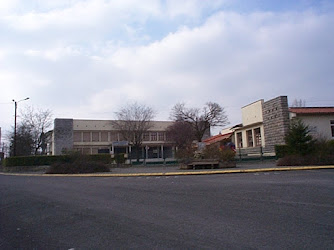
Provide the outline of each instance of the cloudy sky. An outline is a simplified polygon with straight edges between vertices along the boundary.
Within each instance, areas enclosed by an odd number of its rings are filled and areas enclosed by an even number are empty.
[[[52,110],[54,117],[64,118],[111,119],[122,105],[135,101],[153,107],[157,112],[156,120],[168,120],[171,107],[178,102],[185,102],[188,107],[202,107],[206,101],[218,102],[225,108],[231,125],[241,122],[241,107],[260,99],[268,100],[280,95],[288,95],[290,103],[295,99],[305,100],[307,106],[334,106],[334,2],[330,0],[271,0],[128,0],[0,0],[0,127],[4,130],[9,130],[14,122],[14,105],[11,99],[20,100],[30,96],[30,100],[19,103],[19,111],[27,105]]]

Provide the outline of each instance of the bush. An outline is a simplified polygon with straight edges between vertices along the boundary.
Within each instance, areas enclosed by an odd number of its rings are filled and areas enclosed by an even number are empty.
[[[182,163],[186,164],[191,162],[194,158],[195,151],[194,148],[179,148],[176,153],[175,156],[177,160],[181,163]]]
[[[280,166],[298,166],[305,165],[303,166],[316,165],[334,165],[334,140],[329,141],[323,140],[319,140],[315,141],[312,143],[313,147],[310,154],[306,155],[291,154],[290,150],[289,152],[288,150],[287,155],[283,156],[282,158],[278,160],[277,165]]]
[[[51,164],[56,162],[65,157],[66,156],[16,156],[18,157],[13,157],[5,158],[3,162],[4,167],[21,166],[34,166],[51,165]]]
[[[76,174],[85,173],[106,172],[110,172],[110,168],[105,164],[101,162],[92,161],[91,159],[92,157],[88,155],[75,154],[71,154],[68,158],[64,158],[62,161],[52,164],[48,170],[45,172],[48,174]]]
[[[104,164],[100,163],[92,162],[75,162],[73,163],[58,163],[52,164],[48,170],[45,172],[48,174],[76,174],[87,173],[106,172],[110,172],[110,170],[108,166]]]
[[[275,145],[275,153],[277,158],[282,158],[287,155],[289,155],[289,147],[286,145]]]
[[[204,159],[216,159],[223,162],[230,162],[235,160],[235,151],[232,150],[228,148],[222,149],[215,146],[206,146],[206,147],[203,151],[202,155]]]
[[[21,156],[5,158],[3,162],[3,166],[7,167],[18,166],[37,166],[50,165],[57,162],[73,162],[78,158],[82,155],[81,154],[77,152],[73,152],[68,155],[62,155],[52,156],[48,155],[38,156]],[[99,154],[97,155],[87,155],[87,160],[95,162],[98,162],[107,164],[111,163],[111,158],[109,154]]]
[[[125,154],[123,153],[119,153],[121,154],[116,154],[114,157],[114,159],[117,164],[124,164],[126,159],[125,158]]]
[[[314,148],[314,142],[315,142],[310,134],[311,130],[308,125],[306,125],[299,119],[295,119],[291,121],[289,131],[285,138],[285,141],[288,149],[288,153],[291,155],[306,155],[311,154]]]
[[[334,165],[334,155],[324,157],[320,157],[316,155],[301,156],[299,155],[288,155],[278,160],[277,165],[278,166],[303,166],[322,165]]]

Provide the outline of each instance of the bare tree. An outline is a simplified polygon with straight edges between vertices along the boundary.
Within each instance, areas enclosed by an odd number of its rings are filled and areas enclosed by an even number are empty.
[[[19,125],[18,123],[17,129],[16,136],[15,136],[13,131],[9,132],[9,134],[7,135],[9,143],[10,143],[9,152],[10,156],[26,156],[31,155],[34,153],[35,149],[35,145],[34,140],[31,133],[30,128],[25,125],[20,123]],[[14,143],[15,145],[15,151],[14,148]],[[13,138],[16,137],[15,139]]]
[[[22,111],[21,115],[22,119],[22,122],[27,129],[29,129],[29,130],[34,142],[34,153],[35,155],[40,154],[46,154],[46,133],[50,128],[52,125],[53,120],[52,119],[52,113],[49,109],[44,110],[40,109],[36,109],[32,106],[28,106],[27,108]]]
[[[223,107],[216,103],[212,102],[207,102],[202,109],[196,108],[186,108],[184,103],[179,103],[174,106],[171,112],[170,117],[175,121],[181,121],[186,122],[192,125],[195,137],[199,142],[201,142],[205,134],[210,132],[211,127],[219,126],[223,126],[229,123]]]
[[[294,99],[293,104],[292,102],[291,107],[305,107],[306,105],[306,104],[305,100],[300,99],[298,100],[299,99]]]
[[[182,121],[177,121],[171,125],[167,128],[167,132],[169,136],[171,139],[179,149],[184,149],[191,146],[192,143],[195,139],[194,134],[193,127],[190,123]]]
[[[115,112],[117,119],[118,120],[112,121],[112,125],[120,132],[124,139],[131,143],[136,151],[136,155],[137,161],[139,161],[140,155],[140,151],[142,144],[143,140],[143,136],[152,126],[152,122],[151,122],[155,115],[154,110],[150,107],[136,103],[123,106],[119,111]]]

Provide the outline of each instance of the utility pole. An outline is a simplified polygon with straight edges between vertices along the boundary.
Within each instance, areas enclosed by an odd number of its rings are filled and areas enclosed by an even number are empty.
[[[17,132],[17,103],[23,101],[27,100],[30,98],[28,97],[19,101],[15,101],[13,98],[12,102],[13,101],[15,105],[15,112],[14,127],[14,138],[13,149],[13,153],[14,155],[12,156],[16,156],[16,140],[17,134],[16,136]]]

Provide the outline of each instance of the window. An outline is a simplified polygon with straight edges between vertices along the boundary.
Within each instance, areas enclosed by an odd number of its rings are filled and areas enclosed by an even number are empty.
[[[246,131],[247,141],[247,146],[249,147],[253,147],[253,139],[252,130],[248,130]]]
[[[101,141],[103,142],[107,142],[108,140],[108,132],[101,132]]]
[[[108,148],[101,148],[99,149],[98,150],[98,154],[109,154],[110,153],[110,149]]]
[[[81,142],[82,140],[81,135],[83,134],[80,132],[74,132],[73,135],[73,141],[76,142]]]
[[[237,146],[240,148],[244,147],[243,146],[242,136],[242,132],[238,132],[237,135]]]
[[[157,141],[157,133],[155,132],[151,132],[151,141]]]
[[[164,137],[165,133],[163,132],[158,132],[158,140],[160,141],[164,141],[165,139],[165,135]]]
[[[90,142],[91,141],[90,132],[83,132],[83,142]]]
[[[166,132],[166,141],[172,141],[172,136],[170,132]]]
[[[261,132],[260,128],[255,128],[257,129],[254,129],[255,145],[255,146],[259,146],[263,145],[261,143]]]
[[[118,141],[118,136],[117,132],[110,132],[110,141],[114,142],[112,141]]]
[[[149,133],[144,133],[143,136],[143,141],[149,141]]]
[[[123,136],[125,135],[122,135],[120,132],[118,135],[119,139],[119,141],[124,141],[127,139]]]
[[[331,125],[331,132],[333,138],[334,136],[334,120],[332,120],[330,121]]]
[[[99,140],[99,132],[92,132],[92,141],[94,142],[98,142]]]

